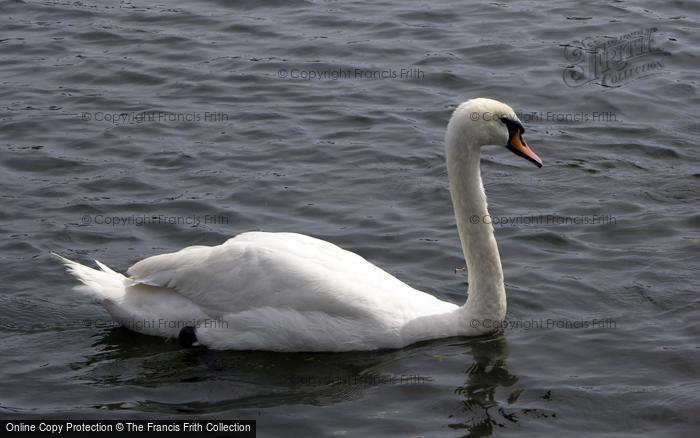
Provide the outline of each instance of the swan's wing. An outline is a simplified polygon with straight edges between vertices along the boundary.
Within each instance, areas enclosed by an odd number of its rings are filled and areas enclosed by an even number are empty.
[[[127,271],[134,282],[173,289],[203,308],[211,316],[265,307],[303,311],[319,311],[338,316],[357,317],[402,313],[427,305],[443,303],[431,296],[413,289],[358,255],[321,240],[295,233],[275,233],[249,232],[237,236],[218,246],[210,247],[189,247],[174,253],[154,256],[137,263]]]

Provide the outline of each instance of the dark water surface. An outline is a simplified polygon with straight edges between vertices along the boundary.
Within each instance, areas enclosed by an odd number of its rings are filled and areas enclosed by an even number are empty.
[[[700,428],[699,212],[699,2],[524,2],[483,4],[379,2],[214,2],[4,1],[0,6],[0,218],[2,290],[0,296],[0,415],[32,418],[234,418],[258,420],[259,436],[445,436],[518,435],[693,436]],[[184,350],[175,342],[139,335],[111,326],[105,310],[70,289],[76,283],[47,255],[52,250],[87,264],[96,258],[120,272],[144,257],[196,244],[217,244],[245,230],[296,231],[325,239],[357,252],[417,288],[456,303],[464,302],[467,284],[458,239],[447,188],[442,139],[451,110],[462,100],[480,96],[501,99],[523,113],[528,142],[546,162],[542,170],[496,147],[484,151],[483,174],[499,242],[509,296],[508,329],[484,338],[439,340],[396,351],[338,354],[286,354]],[[605,40],[621,43],[604,49],[608,64],[576,49]],[[566,66],[584,68],[564,81]],[[595,114],[595,120],[574,120],[573,114]],[[631,33],[645,30],[639,46]],[[566,223],[546,223],[550,214]],[[603,75],[612,62],[616,76]]]

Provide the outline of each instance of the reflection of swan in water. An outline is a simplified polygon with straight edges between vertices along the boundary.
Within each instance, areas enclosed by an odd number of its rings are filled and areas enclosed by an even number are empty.
[[[258,409],[277,408],[289,405],[329,406],[362,398],[368,390],[386,384],[393,375],[385,367],[412,351],[393,350],[333,354],[323,353],[285,353],[254,351],[242,352],[201,349],[181,349],[176,342],[164,342],[158,338],[147,336],[134,337],[133,333],[122,327],[114,327],[96,336],[95,353],[74,364],[74,368],[85,370],[79,376],[80,380],[98,386],[100,390],[90,402],[90,406],[119,410],[135,406],[140,410],[167,415],[184,412],[202,414],[230,409],[253,409],[256,416]],[[130,387],[133,399],[131,403],[114,403],[112,393],[122,393],[124,387]]]
[[[452,420],[465,417],[465,421],[448,424],[451,429],[466,429],[470,432],[465,436],[490,436],[494,430],[494,426],[498,428],[507,427],[522,420],[522,416],[527,415],[539,418],[554,417],[554,413],[550,411],[545,412],[539,409],[515,407],[523,403],[517,403],[520,396],[523,392],[523,388],[518,386],[518,377],[509,372],[506,365],[508,354],[507,343],[501,333],[490,337],[472,340],[469,344],[474,361],[466,371],[467,379],[466,383],[456,389],[455,393],[462,397],[460,413],[450,416]],[[509,388],[509,394],[505,400],[499,400],[496,395],[498,388]],[[548,399],[551,394],[548,392],[537,397]]]
[[[507,401],[515,401],[519,395],[521,390],[512,387],[518,382],[518,377],[509,373],[506,367],[506,359],[508,355],[506,340],[500,336],[475,340],[470,343],[471,351],[474,361],[466,371],[467,381],[464,385],[457,388],[454,392],[463,397],[461,410],[470,417],[464,423],[450,424],[450,428],[463,429],[468,429],[470,433],[468,436],[483,436],[490,435],[494,425],[503,426],[509,422],[516,422],[517,420],[501,406],[495,396],[496,391],[499,387],[514,388]]]
[[[407,370],[410,375],[419,375],[424,379],[416,383],[411,391],[426,391],[435,395],[434,388],[440,388],[439,400],[458,405],[446,421],[450,428],[467,432],[467,436],[481,436],[503,427],[509,427],[528,418],[542,418],[554,415],[550,410],[530,409],[522,394],[541,399],[545,394],[528,392],[507,368],[508,347],[502,334],[455,342],[455,338],[425,342],[405,349],[331,354],[319,353],[234,352],[203,349],[180,349],[175,342],[163,342],[157,338],[146,336],[136,338],[123,327],[104,331],[93,346],[97,351],[84,362],[75,363],[73,368],[85,370],[76,377],[100,389],[85,395],[83,402],[95,408],[114,410],[117,417],[126,409],[133,409],[155,415],[204,414],[214,410],[218,412],[251,410],[257,416],[259,409],[271,409],[269,415],[286,406],[302,405],[325,406],[331,416],[334,409],[348,409],[346,403],[360,403],[371,392],[383,402],[392,403],[403,387],[388,383],[384,377],[398,376]],[[465,372],[467,382],[456,388],[443,386],[433,377],[446,372],[452,376]],[[434,411],[422,413],[437,419],[446,415],[439,402]],[[439,357],[440,361],[419,362],[419,357]],[[130,400],[123,400],[123,387],[128,387]],[[471,364],[464,364],[465,353],[472,358]]]

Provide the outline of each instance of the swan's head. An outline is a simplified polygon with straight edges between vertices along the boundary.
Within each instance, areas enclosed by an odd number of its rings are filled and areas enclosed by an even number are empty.
[[[471,148],[492,145],[504,146],[513,153],[526,159],[541,167],[543,162],[532,149],[528,146],[523,137],[524,127],[511,107],[501,102],[492,99],[482,98],[476,98],[462,103],[454,112],[449,123],[446,136],[447,144],[457,148]]]

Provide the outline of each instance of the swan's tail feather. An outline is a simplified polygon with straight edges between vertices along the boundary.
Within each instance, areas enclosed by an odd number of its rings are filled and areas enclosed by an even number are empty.
[[[79,291],[100,300],[108,300],[113,302],[117,301],[123,297],[125,293],[128,280],[125,276],[114,271],[98,261],[95,261],[101,270],[91,268],[70,260],[57,254],[52,252],[51,255],[58,259],[66,266],[67,270],[77,278],[83,285],[76,286],[75,290]]]

